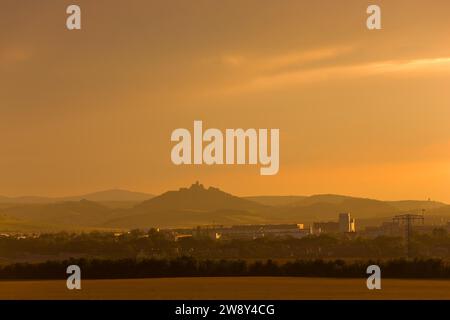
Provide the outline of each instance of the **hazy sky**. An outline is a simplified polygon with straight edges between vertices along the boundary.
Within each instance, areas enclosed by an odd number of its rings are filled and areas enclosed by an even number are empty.
[[[449,0],[365,1],[277,1],[267,0],[181,1],[115,0],[77,1],[47,0],[33,1],[2,0],[0,16],[0,194],[10,196],[27,194],[57,196],[83,193],[116,187],[155,193],[187,185],[197,180],[239,195],[336,193],[384,199],[429,198],[450,202],[450,4]],[[202,120],[205,127],[224,128],[280,128],[280,172],[274,176],[259,176],[259,166],[174,166],[170,159],[172,129],[183,127],[192,128],[193,120]],[[367,5],[374,3],[381,5],[383,31],[368,31],[365,26]],[[74,3],[80,5],[82,12],[82,31],[68,31],[65,26],[66,7]]]

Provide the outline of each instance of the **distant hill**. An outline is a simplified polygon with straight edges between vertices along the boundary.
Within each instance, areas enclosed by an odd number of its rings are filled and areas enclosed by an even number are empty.
[[[436,216],[446,216],[450,217],[450,205],[446,205],[444,206],[432,209],[430,209],[425,212],[425,216],[431,215]]]
[[[113,189],[109,190],[101,191],[78,196],[58,197],[54,198],[44,197],[31,196],[13,197],[8,197],[0,196],[0,204],[14,203],[17,204],[50,203],[58,202],[75,201],[79,201],[83,199],[91,201],[100,202],[141,202],[152,198],[154,195],[138,192],[134,192],[125,190],[117,189]]]
[[[427,210],[431,210],[436,209],[447,206],[445,203],[433,201],[428,200],[428,201],[406,200],[402,200],[404,201],[390,201],[386,202],[393,206],[402,211],[407,211],[414,210],[421,211],[422,209]]]
[[[78,196],[61,198],[57,199],[60,201],[79,201],[83,199],[91,201],[100,202],[110,202],[114,201],[121,202],[141,202],[150,199],[154,197],[153,195],[139,192],[134,192],[125,190],[117,189],[113,189],[109,190],[103,191]]]
[[[0,215],[4,215],[10,225],[52,225],[69,230],[75,227],[90,228],[119,228],[123,229],[161,227],[185,227],[209,224],[222,224],[226,225],[241,224],[284,223],[303,223],[308,224],[319,221],[337,221],[338,213],[349,212],[356,220],[357,225],[368,225],[382,221],[390,221],[394,215],[406,212],[419,212],[425,208],[427,217],[433,217],[433,221],[440,221],[450,216],[450,206],[440,202],[408,200],[402,201],[386,201],[331,194],[325,194],[309,196],[272,196],[238,197],[214,187],[205,187],[198,182],[189,187],[167,192],[155,197],[144,193],[138,193],[121,190],[111,190],[74,197],[60,198],[52,203],[27,203],[17,204],[0,202]]]
[[[74,201],[45,204],[32,204],[20,205],[3,209],[0,212],[3,215],[12,218],[35,223],[56,225],[85,226],[95,226],[112,217],[112,211],[108,208],[94,202],[86,200],[79,201]]]
[[[188,188],[182,188],[176,191],[169,191],[142,203],[131,209],[122,211],[121,216],[113,219],[105,223],[105,226],[112,227],[127,226],[131,228],[157,226],[175,226],[219,223],[223,224],[250,223],[257,221],[264,221],[260,214],[270,209],[267,206],[245,199],[237,197],[222,191],[217,188],[212,187],[206,188],[202,185],[197,183]]]
[[[269,223],[270,221],[264,218],[262,215],[245,211],[233,210],[201,211],[183,210],[171,210],[167,211],[147,212],[146,213],[138,212],[130,212],[126,215],[108,220],[102,226],[106,228],[125,228],[127,229],[156,227],[169,228],[192,227],[204,225],[224,225],[247,224],[258,224]]]
[[[315,221],[336,221],[339,213],[350,212],[356,220],[361,219],[368,221],[389,220],[396,214],[406,211],[419,211],[424,207],[439,207],[441,203],[431,203],[424,201],[404,201],[393,202],[339,195],[329,194],[307,196],[260,196],[239,198],[213,187],[206,188],[202,185],[197,183],[188,188],[182,188],[176,191],[170,191],[142,203],[129,210],[123,210],[112,219],[106,222],[103,226],[134,228],[155,226],[164,227],[194,226],[204,224],[239,224],[262,223],[311,223]]]
[[[52,198],[33,196],[10,197],[1,196],[0,197],[0,204],[10,204],[31,203],[48,203],[56,201]]]
[[[305,196],[248,196],[243,198],[249,200],[268,206],[279,206],[290,205],[295,203],[307,197]]]
[[[412,210],[419,210],[426,209],[424,210],[434,209],[446,206],[446,204],[441,202],[433,201],[408,200],[392,201],[383,201],[371,199],[332,194],[317,194],[319,195],[305,196],[255,196],[245,197],[245,199],[251,200],[265,205],[274,206],[305,206],[319,203],[338,204],[350,204],[354,201],[359,201],[363,200],[365,204],[369,204],[369,202],[377,201],[379,203],[384,203],[397,210],[405,211]]]
[[[304,206],[320,203],[335,204],[340,204],[345,201],[360,199],[364,198],[360,198],[348,196],[332,194],[316,194],[318,195],[314,195],[306,197],[298,201],[295,205]]]
[[[4,215],[0,215],[0,233],[6,232],[10,233],[13,232],[24,233],[22,232],[30,233],[44,231],[42,230],[49,231],[57,231],[52,226],[31,222],[14,218],[9,217]]]
[[[197,183],[190,186],[190,188],[181,188],[176,191],[169,191],[142,203],[134,207],[139,210],[157,211],[164,210],[195,210],[206,211],[223,209],[242,210],[258,210],[264,207],[263,205],[246,199],[237,197],[213,187],[206,188],[197,182]]]
[[[276,212],[278,212],[277,216],[288,221],[308,222],[317,221],[323,221],[332,220],[336,221],[339,213],[347,212],[357,219],[372,217],[378,217],[391,216],[397,212],[397,209],[381,201],[368,199],[344,197],[339,200],[341,201],[336,201],[337,198],[331,198],[329,202],[321,196],[314,199],[305,199],[300,201],[293,205],[277,208]],[[322,200],[316,202],[316,200],[320,199]]]
[[[277,207],[272,211],[281,219],[288,221],[294,220],[308,222],[313,221],[336,220],[339,213],[345,212],[349,212],[357,219],[370,219],[374,218],[381,219],[387,217],[391,217],[396,214],[403,212],[421,212],[422,208],[428,211],[432,208],[437,209],[446,205],[438,202],[422,201],[383,201],[372,199],[330,194],[322,194],[305,197],[295,202],[288,205]]]

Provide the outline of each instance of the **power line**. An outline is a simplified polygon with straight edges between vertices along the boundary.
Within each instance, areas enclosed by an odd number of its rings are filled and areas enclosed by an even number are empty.
[[[417,221],[423,225],[424,223],[424,210],[422,210],[422,215],[414,214],[408,214],[398,215],[393,218],[393,223],[395,223],[399,225],[404,225],[405,229],[406,252],[406,256],[411,259],[411,240],[413,223]]]

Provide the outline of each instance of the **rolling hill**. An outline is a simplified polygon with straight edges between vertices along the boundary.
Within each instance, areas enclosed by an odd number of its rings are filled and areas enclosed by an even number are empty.
[[[430,210],[434,210],[443,207],[448,206],[444,203],[435,201],[427,200],[429,201],[408,200],[404,200],[402,201],[388,201],[389,204],[397,208],[397,209],[402,211],[419,210],[419,211],[423,209],[427,211]]]
[[[143,202],[135,207],[135,209],[148,211],[169,210],[184,210],[207,211],[223,209],[240,210],[247,210],[252,211],[259,210],[266,207],[263,205],[253,201],[238,197],[222,191],[218,188],[210,187],[206,189],[203,185],[197,182],[188,188],[181,188],[176,191],[169,191],[151,199]]]
[[[372,199],[330,194],[322,194],[320,195],[314,195],[306,197],[299,197],[299,200],[282,204],[284,205],[275,206],[273,211],[280,212],[281,216],[286,219],[293,218],[315,219],[316,221],[326,219],[330,219],[342,212],[349,212],[358,218],[379,218],[396,214],[402,212],[412,212],[417,213],[424,209],[428,212],[439,212],[439,208],[446,208],[446,204],[440,202],[411,200],[401,201],[383,201]],[[273,203],[282,203],[286,198],[282,196],[280,200],[275,199],[278,197],[271,197],[270,201]],[[266,199],[259,199],[259,197],[251,197],[257,201],[266,202]],[[440,212],[445,213],[445,209]],[[290,197],[291,200],[296,197]]]
[[[30,233],[44,231],[49,232],[54,231],[58,231],[53,226],[31,222],[10,217],[4,215],[0,215],[0,233]]]
[[[203,185],[196,183],[187,188],[181,188],[176,191],[169,191],[151,199],[143,202],[131,209],[123,210],[118,217],[106,222],[104,226],[111,227],[120,227],[124,226],[131,228],[158,226],[168,227],[191,226],[201,224],[210,224],[215,223],[224,224],[251,223],[265,221],[261,214],[270,208],[263,205],[249,200],[237,197],[222,191],[217,188],[211,187],[206,189]]]
[[[92,228],[118,228],[123,229],[161,227],[189,227],[208,224],[220,224],[229,225],[236,224],[289,223],[310,223],[318,221],[336,221],[339,213],[348,212],[359,221],[369,224],[373,221],[390,220],[394,215],[405,212],[419,212],[424,208],[428,217],[450,217],[450,206],[440,202],[407,200],[403,201],[385,201],[330,194],[307,196],[272,196],[238,197],[213,187],[206,188],[198,182],[189,187],[167,192],[155,197],[142,193],[134,193],[122,190],[110,190],[77,197],[70,197],[63,201],[47,203],[0,204],[0,213],[13,222],[57,226],[68,229],[73,227]],[[108,201],[127,202],[126,206],[109,206],[105,204]]]
[[[111,218],[112,210],[97,203],[86,200],[77,201],[63,202],[45,204],[28,204],[10,207],[1,210],[0,213],[4,216],[25,221],[42,224],[68,226],[83,226],[88,227],[97,226],[107,219]]]
[[[243,198],[245,198],[245,199],[259,203],[268,206],[278,206],[291,205],[307,197],[305,196],[248,196]]]
[[[449,216],[450,218],[450,205],[446,205],[441,207],[431,209],[426,211],[426,215],[443,216]]]
[[[79,201],[83,199],[96,202],[111,202],[115,201],[120,202],[140,202],[145,201],[154,197],[154,196],[150,194],[119,189],[112,189],[110,190],[101,191],[78,196],[68,197],[62,198],[58,198],[59,201]]]
[[[141,202],[152,198],[154,196],[146,193],[127,191],[129,190],[115,189],[111,189],[77,196],[59,197],[54,198],[46,197],[31,196],[11,197],[0,196],[0,204],[27,204],[50,203],[61,202],[86,200],[98,202]]]

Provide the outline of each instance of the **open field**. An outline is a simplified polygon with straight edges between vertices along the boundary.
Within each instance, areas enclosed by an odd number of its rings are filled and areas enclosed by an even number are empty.
[[[450,280],[409,280],[387,279],[382,280],[382,290],[367,290],[365,279],[304,278],[296,277],[220,277],[204,278],[165,278],[143,279],[95,280],[82,280],[82,290],[67,290],[65,281],[61,280],[43,281],[0,281],[0,299],[450,299]]]

